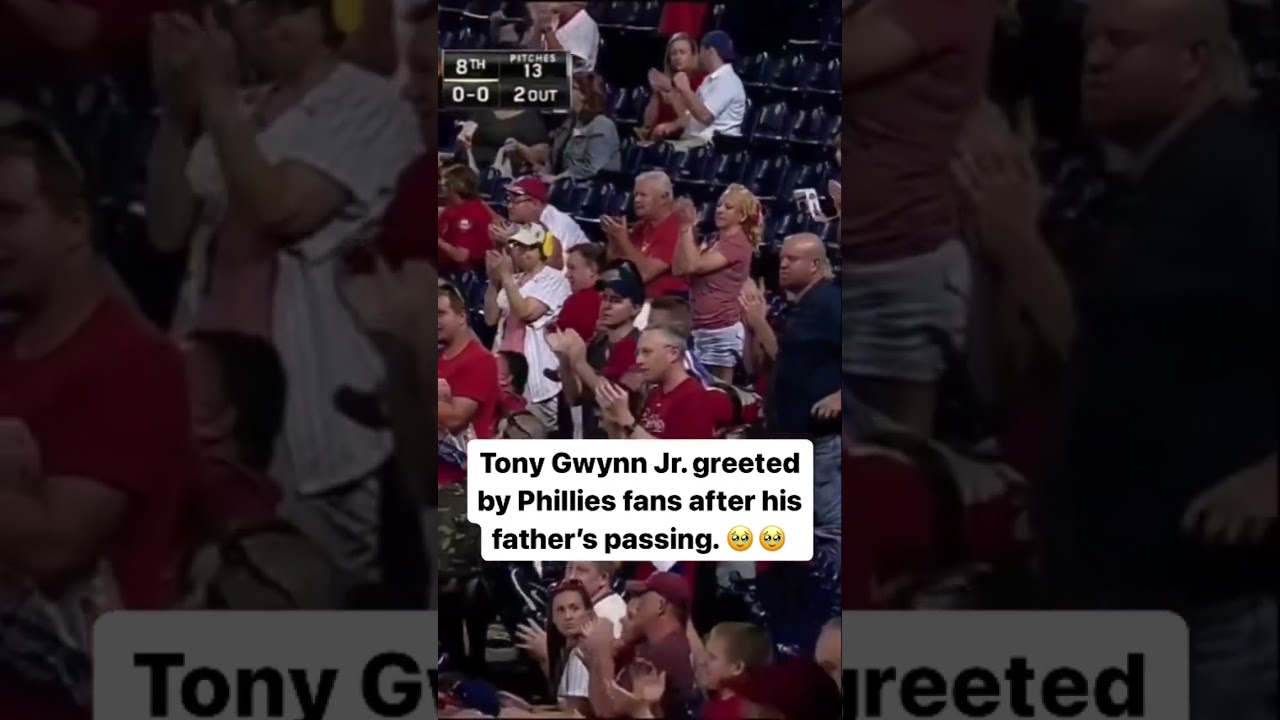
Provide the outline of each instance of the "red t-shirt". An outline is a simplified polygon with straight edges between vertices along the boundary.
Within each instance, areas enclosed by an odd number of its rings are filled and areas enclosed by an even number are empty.
[[[129,609],[167,608],[176,600],[178,567],[186,552],[185,509],[199,466],[192,432],[184,361],[179,349],[121,300],[110,298],[101,304],[71,338],[47,356],[32,360],[14,358],[10,342],[0,340],[0,417],[15,417],[25,422],[39,446],[45,475],[95,480],[124,494],[128,500],[127,516],[107,553],[115,573],[124,606]]]
[[[901,459],[886,455],[846,455],[842,464],[843,492],[842,503],[849,531],[843,538],[842,560],[843,576],[842,603],[845,610],[875,609],[883,603],[876,589],[883,582],[903,575],[938,569],[938,507],[928,479],[913,465]],[[1011,486],[1001,493],[993,494],[964,508],[963,530],[965,543],[973,560],[995,563],[1014,557],[1026,550],[1016,530],[1025,500],[1023,488]]]
[[[437,255],[432,257],[429,251],[429,234],[438,221],[429,216],[433,201],[438,194],[437,165],[430,162],[426,156],[421,156],[413,161],[400,175],[394,194],[384,213],[381,232],[375,241],[375,245],[379,252],[394,268],[407,259],[430,259],[438,256],[440,251],[437,245]],[[440,220],[443,232],[443,215]]]
[[[477,439],[490,439],[495,435],[501,390],[499,385],[497,358],[473,338],[454,358],[446,358],[442,352],[438,358],[438,378],[448,382],[453,397],[471,399],[479,404],[471,422]],[[438,485],[445,485],[461,481],[466,475],[461,469],[441,464],[438,473]]]
[[[715,439],[715,425],[712,410],[707,402],[707,391],[697,378],[688,377],[669,392],[665,392],[659,387],[652,388],[646,396],[639,423],[651,436],[662,439]]]
[[[659,124],[676,121],[677,117],[675,110],[672,106],[660,97],[659,98],[657,112],[655,120],[655,126]],[[697,71],[688,75],[690,80],[690,86],[695,92],[705,79],[706,73]]]
[[[642,222],[633,227],[630,240],[643,255],[662,262],[670,266],[673,262],[681,228],[679,216],[673,212],[657,223]],[[674,293],[687,293],[689,286],[686,277],[672,275],[669,268],[666,272],[646,283],[646,296],[651,299]]]
[[[467,251],[468,259],[466,263],[459,264],[446,257],[437,245],[437,262],[441,273],[451,272],[471,268],[483,267],[485,254],[493,245],[488,233],[493,217],[489,209],[482,199],[476,198],[446,208],[438,215],[439,231],[439,238],[449,244]]]
[[[954,0],[942,3],[931,0],[896,0],[885,4],[884,12],[916,42],[924,58],[910,69],[864,87],[844,92],[844,120],[849,127],[843,134],[845,196],[842,229],[845,260],[866,263],[883,262],[926,254],[960,235],[959,197],[950,169],[950,162],[968,117],[984,92],[995,14],[994,0]]]
[[[128,498],[126,517],[106,554],[113,568],[125,609],[163,609],[177,601],[179,565],[187,553],[189,536],[185,526],[189,484],[199,471],[190,421],[184,363],[179,350],[119,299],[106,299],[72,337],[50,354],[35,360],[14,358],[9,338],[0,338],[0,416],[23,420],[38,443],[45,476],[67,476],[94,480],[119,491]],[[62,700],[10,681],[0,680],[0,715],[23,720],[87,720],[88,715]]]
[[[587,288],[573,292],[565,302],[555,323],[556,327],[560,329],[573,329],[584,341],[589,342],[594,335],[600,319],[602,302],[601,292],[593,288]]]
[[[728,264],[718,271],[692,277],[690,281],[691,292],[692,326],[694,330],[710,330],[727,328],[741,321],[742,313],[739,297],[744,283],[748,277],[754,251],[749,240],[742,231],[721,235],[706,252],[717,252],[727,260]]]
[[[672,2],[664,4],[663,10],[660,20],[659,30],[661,34],[668,37],[680,33],[685,33],[696,38],[701,37],[707,14],[710,8],[710,4],[697,2]]]

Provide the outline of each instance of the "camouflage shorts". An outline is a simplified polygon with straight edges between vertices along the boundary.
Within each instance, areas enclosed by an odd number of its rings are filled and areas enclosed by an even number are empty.
[[[480,548],[480,526],[467,522],[466,513],[466,490],[461,484],[455,484],[440,489],[439,533],[441,566],[439,572],[441,584],[450,580],[468,580],[481,574],[483,569]]]

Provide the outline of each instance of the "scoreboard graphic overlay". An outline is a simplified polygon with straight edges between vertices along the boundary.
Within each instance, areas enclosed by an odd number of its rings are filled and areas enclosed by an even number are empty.
[[[514,109],[569,110],[572,75],[570,56],[566,52],[489,50],[443,51],[441,66],[441,110]]]

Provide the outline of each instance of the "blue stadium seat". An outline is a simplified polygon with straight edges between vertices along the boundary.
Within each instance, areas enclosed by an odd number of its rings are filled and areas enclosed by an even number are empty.
[[[692,149],[686,153],[678,153],[679,162],[669,166],[669,172],[674,182],[683,184],[685,183],[698,185],[708,183],[714,170],[715,157],[712,149],[708,146],[700,146]]]
[[[779,92],[796,93],[800,92],[806,82],[805,73],[809,63],[800,55],[793,55],[782,60],[777,72],[770,82],[769,87],[773,90]]]
[[[838,247],[840,242],[839,235],[839,223],[834,222],[830,223],[826,223],[821,234],[824,243],[830,251],[833,247]]]
[[[704,235],[714,231],[715,227],[715,212],[719,201],[704,203],[699,209],[697,227],[700,233]]]
[[[629,30],[634,30],[652,32],[658,28],[662,12],[662,3],[652,0],[648,0],[644,2],[632,3],[637,6],[635,17],[626,24]]]
[[[590,223],[599,221],[599,217],[609,205],[615,191],[614,185],[601,185],[597,184],[590,187],[581,205],[574,215],[576,220],[580,223]]]
[[[624,141],[622,153],[621,174],[625,176],[633,176],[640,172],[641,163],[641,159],[644,148],[640,145],[633,142],[629,144]]]
[[[827,61],[819,67],[811,82],[808,90],[812,94],[826,97],[842,95],[841,82],[841,61],[838,57]]]
[[[550,189],[549,196],[549,203],[563,211],[567,211],[567,206],[574,184],[572,178],[560,178],[553,183]]]
[[[784,140],[790,129],[788,123],[791,117],[785,103],[777,102],[761,109],[754,125],[751,137],[753,142],[761,140],[776,142]]]
[[[744,85],[750,90],[760,91],[773,85],[782,72],[785,62],[784,58],[765,57],[753,81],[748,83],[744,81]]]
[[[632,209],[633,191],[628,187],[623,188],[618,188],[609,198],[605,206],[604,214],[612,216],[622,216],[629,215]]]
[[[492,199],[505,201],[505,189],[509,179],[502,175],[497,169],[491,167],[485,169],[481,174],[479,181],[479,190],[482,196]]]
[[[665,170],[672,152],[672,146],[668,143],[656,143],[643,147],[640,159],[640,171],[659,170]]]
[[[735,70],[745,85],[749,86],[753,86],[759,82],[759,78],[765,65],[769,58],[769,53],[762,53],[745,57],[738,64]]]
[[[726,187],[731,184],[741,181],[743,172],[749,156],[745,150],[730,154],[724,154],[717,157],[711,179],[713,185],[720,188]]]
[[[617,123],[635,123],[637,118],[634,112],[634,100],[632,94],[633,90],[629,88],[611,88],[609,92],[609,102],[608,115]]]
[[[809,112],[803,117],[796,118],[789,140],[794,143],[809,145],[824,145],[830,142],[831,136],[828,132],[830,124],[830,119],[824,108],[818,107]]]
[[[567,195],[564,206],[556,206],[568,215],[577,216],[582,214],[582,209],[594,187],[591,184],[573,184]]]
[[[778,197],[778,191],[784,179],[790,174],[791,159],[784,155],[778,157],[754,160],[744,174],[745,185],[758,197],[764,199],[772,199]]]

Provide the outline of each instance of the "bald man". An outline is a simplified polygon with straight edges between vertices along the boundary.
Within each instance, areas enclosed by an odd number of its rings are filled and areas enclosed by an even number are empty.
[[[1275,136],[1227,98],[1233,49],[1225,8],[1215,0],[1098,0],[1087,15],[1082,86],[1085,121],[1122,158],[1130,179],[1105,204],[1101,261],[1079,289],[1080,322],[1071,357],[1060,461],[1041,487],[1047,568],[1063,589],[1093,607],[1154,607],[1180,611],[1191,626],[1193,720],[1260,720],[1276,714],[1277,613],[1272,552],[1276,517],[1277,352],[1274,337],[1277,244]]]
[[[820,535],[838,538],[841,521],[840,462],[841,301],[839,290],[829,276],[825,245],[817,235],[805,233],[786,237],[780,252],[779,284],[792,304],[784,331],[778,339],[778,353],[766,420],[772,434],[778,437],[813,439],[815,454],[815,527]]]

